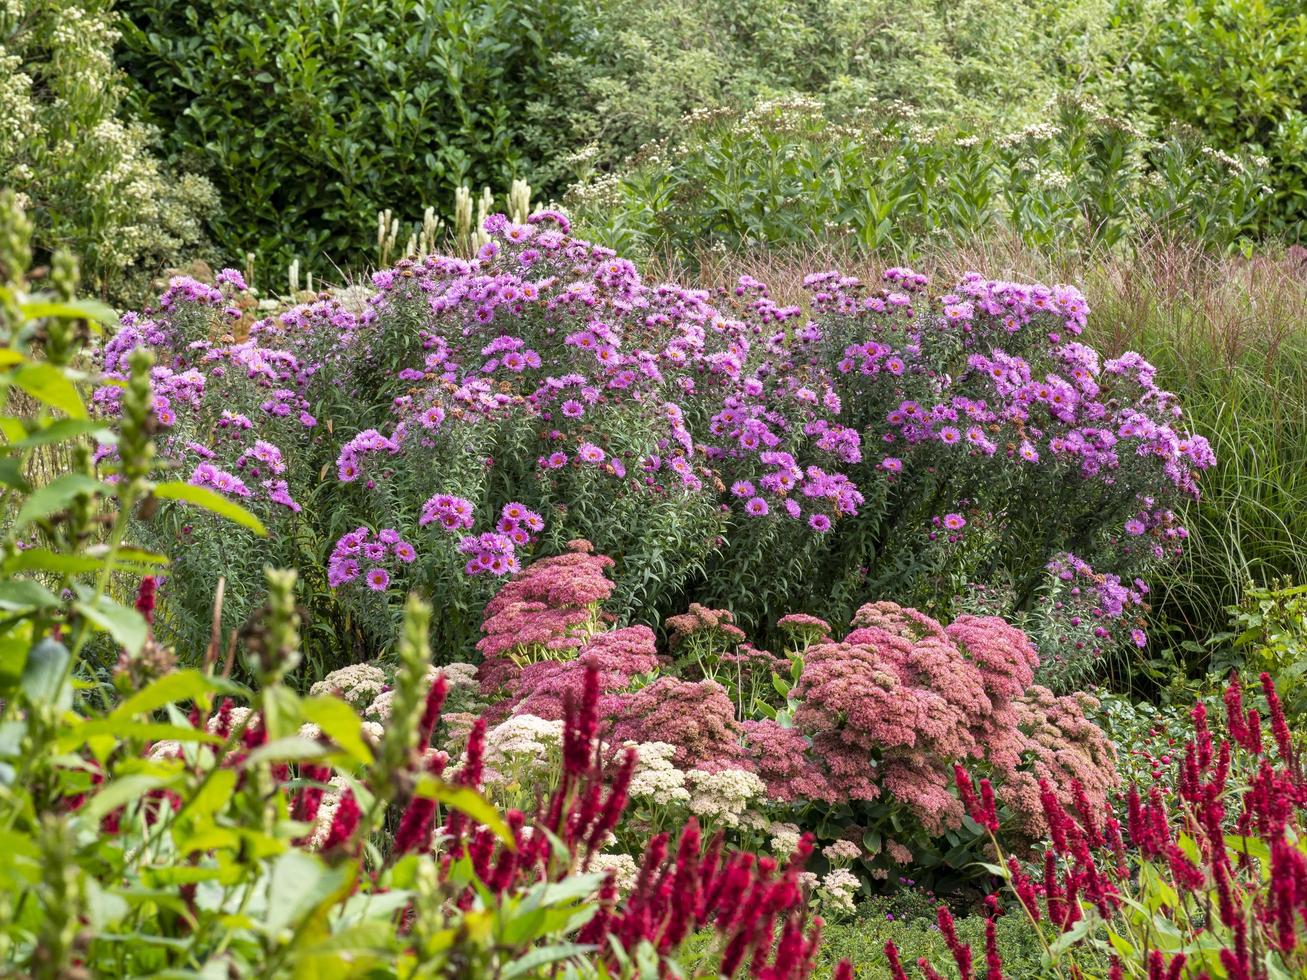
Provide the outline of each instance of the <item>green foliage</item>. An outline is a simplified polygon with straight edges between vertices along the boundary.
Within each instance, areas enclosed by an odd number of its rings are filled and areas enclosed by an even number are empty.
[[[135,82],[133,102],[140,117],[162,126],[168,157],[204,169],[221,192],[225,208],[210,221],[214,237],[229,254],[257,253],[264,262],[286,264],[295,256],[308,256],[310,272],[359,263],[371,255],[378,211],[393,205],[416,217],[428,205],[445,204],[462,184],[507,186],[512,178],[529,175],[563,149],[549,122],[528,112],[529,105],[550,102],[549,52],[567,48],[579,27],[574,5],[563,0],[402,0],[299,0],[271,8],[264,4],[127,0],[118,7],[124,18],[121,62]]]
[[[824,931],[817,976],[827,977],[841,958],[847,958],[857,965],[883,964],[885,942],[894,941],[905,964],[914,964],[923,957],[947,977],[953,963],[948,947],[936,924],[935,909],[938,903],[914,892],[906,892],[901,895],[871,899],[860,910],[860,917],[856,922],[830,924]],[[1002,916],[997,922],[997,942],[1006,976],[1026,978],[1045,975],[1040,967],[1042,950],[1027,921],[1019,913]],[[959,939],[978,951],[984,950],[984,917],[973,915],[955,919]]]
[[[1287,715],[1300,726],[1307,713],[1307,585],[1291,586],[1280,583],[1274,588],[1249,587],[1240,605],[1231,607],[1234,634],[1214,638],[1214,642],[1233,640],[1233,667],[1250,676],[1267,672],[1274,678]],[[1219,669],[1228,665],[1219,658],[1215,666]]]
[[[1160,5],[1146,2],[1135,13],[1143,30],[1132,95],[1164,124],[1180,123],[1192,126],[1217,149],[1232,153],[1259,153],[1268,159],[1268,182],[1275,204],[1265,217],[1260,230],[1299,241],[1307,232],[1307,105],[1302,97],[1307,88],[1307,14],[1298,0],[1168,0]],[[1126,10],[1138,5],[1138,0],[1124,0]]]
[[[99,292],[119,299],[138,300],[149,277],[196,247],[202,238],[200,219],[217,204],[212,186],[200,177],[167,172],[153,154],[154,135],[149,127],[122,117],[123,82],[112,60],[117,34],[109,0],[14,0],[0,7],[0,184],[20,192],[33,219],[37,262],[46,263],[58,249],[71,249],[82,256],[87,276]]]
[[[947,243],[1010,235],[1032,247],[1055,252],[1117,246],[1146,229],[1195,238],[1218,249],[1246,249],[1264,208],[1260,177],[1250,165],[1205,154],[1187,140],[1151,141],[1127,122],[1105,116],[1095,103],[1070,96],[1058,99],[1047,122],[991,135],[973,133],[962,120],[943,128],[926,128],[897,110],[872,105],[844,118],[834,107],[806,99],[759,104],[743,118],[710,118],[680,141],[661,147],[619,174],[601,177],[575,189],[569,200],[582,232],[622,251],[690,256],[705,246],[731,250],[831,246],[913,260]]]

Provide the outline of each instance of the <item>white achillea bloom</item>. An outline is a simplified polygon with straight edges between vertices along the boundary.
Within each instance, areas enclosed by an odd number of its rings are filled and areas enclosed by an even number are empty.
[[[385,673],[373,664],[362,663],[348,666],[332,672],[311,687],[310,694],[315,696],[337,693],[356,707],[369,704],[381,693],[387,682]]]
[[[588,870],[593,873],[602,873],[613,872],[614,882],[619,894],[626,894],[637,884],[639,869],[633,857],[627,854],[616,854],[600,853],[593,857]]]
[[[242,730],[242,726],[245,726],[253,710],[246,706],[233,706],[228,712],[229,734]],[[217,734],[219,723],[219,716],[216,711],[207,721],[206,728],[209,734]]]
[[[496,769],[525,764],[529,767],[548,761],[551,751],[560,748],[564,723],[560,720],[546,720],[530,714],[512,716],[486,733],[485,748],[485,760],[487,765]]]
[[[684,776],[690,788],[689,809],[700,817],[720,821],[728,826],[737,826],[751,799],[765,795],[765,785],[756,774],[740,769],[725,769],[711,773],[692,768]]]
[[[381,693],[369,704],[365,711],[366,716],[379,719],[384,722],[390,719],[393,698],[395,693],[393,689]]]
[[[779,859],[788,858],[797,849],[801,836],[801,831],[795,824],[775,822],[769,827],[770,839],[770,845],[773,855]]]
[[[477,666],[468,663],[456,662],[432,669],[430,675],[433,679],[436,672],[443,674],[450,689],[463,688],[474,688],[479,686],[476,676]]]
[[[661,742],[650,742],[637,744],[637,763],[628,792],[631,798],[662,805],[687,802],[691,797],[685,785],[686,778],[685,773],[675,767],[671,761],[676,752],[676,746]]]
[[[852,841],[841,839],[823,848],[822,853],[829,860],[833,862],[856,860],[861,854],[861,849]]]
[[[825,905],[836,911],[850,914],[855,911],[854,897],[862,886],[857,877],[847,870],[838,869],[828,873],[822,878],[818,893]]]

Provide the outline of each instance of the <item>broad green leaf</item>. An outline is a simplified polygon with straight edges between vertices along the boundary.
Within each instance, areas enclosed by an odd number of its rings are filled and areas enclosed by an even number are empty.
[[[295,736],[289,736],[268,742],[249,753],[244,764],[247,768],[263,762],[272,761],[278,762],[322,758],[333,754],[330,748],[317,741]]]
[[[87,411],[75,384],[64,371],[47,362],[29,362],[16,369],[12,381],[34,398],[63,412],[72,418],[87,419]]]
[[[560,943],[533,949],[510,964],[502,971],[501,976],[509,980],[514,977],[531,974],[540,967],[564,960],[582,957],[595,950],[596,946],[571,943]]]
[[[329,695],[305,699],[301,706],[304,719],[318,726],[322,732],[353,758],[366,766],[373,762],[372,752],[362,736],[362,723],[355,711],[345,702]]]
[[[264,927],[269,935],[274,935],[300,921],[320,904],[333,896],[346,882],[348,873],[344,867],[330,868],[318,857],[299,850],[290,850],[278,857],[271,867]]]
[[[237,774],[234,769],[225,768],[212,771],[199,789],[186,803],[178,815],[179,820],[185,818],[192,820],[208,817],[217,812],[229,801],[236,787]]]
[[[32,320],[54,317],[83,320],[115,327],[119,322],[119,316],[109,305],[88,298],[67,301],[58,301],[36,300],[19,304],[20,311],[25,318]]]
[[[263,720],[270,740],[275,740],[298,732],[303,722],[302,703],[300,697],[286,686],[278,684],[264,689],[261,693],[261,704]]]
[[[155,774],[137,773],[116,779],[105,786],[78,813],[79,817],[93,824],[107,814],[141,797],[151,790],[169,785],[174,779]]]
[[[43,548],[33,548],[18,552],[4,564],[4,573],[11,573],[21,571],[45,571],[60,574],[73,575],[99,571],[105,564],[103,560],[81,556],[53,552]]]
[[[266,536],[267,532],[261,521],[246,509],[208,488],[195,486],[181,481],[172,481],[156,485],[152,492],[155,497],[192,504],[247,528],[259,536]]]
[[[96,442],[102,445],[116,444],[118,440],[116,435],[105,423],[96,420],[70,419],[58,419],[6,447],[11,450],[23,449],[67,441],[89,434],[93,436]]]
[[[22,505],[15,520],[15,531],[20,531],[33,521],[46,518],[65,509],[79,496],[105,492],[108,488],[100,482],[82,473],[66,473],[34,491]]]
[[[31,493],[31,486],[23,475],[20,460],[6,457],[0,459],[0,485],[26,493]]]
[[[95,737],[109,735],[119,740],[130,739],[154,742],[166,740],[181,742],[202,742],[208,744],[222,744],[224,740],[214,735],[189,727],[162,723],[106,718],[92,720],[67,729],[60,736],[56,744],[60,751],[69,751]]]
[[[435,800],[483,824],[499,837],[507,848],[515,851],[515,841],[512,833],[494,806],[476,791],[468,787],[455,786],[425,774],[419,781],[414,791],[415,796]]]
[[[71,708],[73,695],[72,687],[67,678],[70,656],[69,651],[59,642],[46,638],[34,645],[28,654],[21,681],[21,687],[29,702],[35,705],[49,704],[59,711],[65,711]]]
[[[149,633],[149,627],[143,616],[133,608],[121,605],[103,594],[94,599],[91,589],[78,586],[78,592],[83,596],[83,600],[75,603],[75,609],[97,628],[109,633],[131,656],[139,653]]]
[[[12,579],[0,583],[0,610],[11,611],[44,608],[58,605],[60,599],[38,582],[25,579]]]
[[[174,672],[159,678],[121,703],[109,717],[113,719],[126,719],[141,713],[151,712],[165,705],[179,701],[193,700],[216,689],[216,685],[199,670],[189,669]]]
[[[88,926],[97,932],[103,931],[110,923],[118,922],[129,913],[130,907],[126,901],[115,893],[105,890],[93,876],[87,875],[85,879]]]

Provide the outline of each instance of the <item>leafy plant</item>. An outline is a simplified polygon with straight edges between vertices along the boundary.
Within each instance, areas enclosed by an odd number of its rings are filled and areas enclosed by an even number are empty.
[[[37,263],[47,264],[55,252],[69,249],[81,256],[85,274],[99,294],[127,304],[144,300],[153,275],[203,245],[202,222],[218,204],[212,185],[191,173],[169,171],[156,156],[154,132],[124,112],[125,80],[113,61],[118,34],[110,0],[17,0],[0,9],[0,185],[20,193],[32,222]]]

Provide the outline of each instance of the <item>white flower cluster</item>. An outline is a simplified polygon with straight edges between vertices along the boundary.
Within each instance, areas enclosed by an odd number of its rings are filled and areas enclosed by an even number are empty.
[[[851,861],[858,859],[861,855],[861,849],[855,842],[845,839],[835,841],[822,849],[823,855],[831,862]]]
[[[627,894],[637,883],[639,870],[634,858],[627,854],[621,853],[616,854],[598,853],[591,860],[589,871],[593,873],[613,873],[615,885],[619,894]]]
[[[801,837],[801,832],[797,825],[791,823],[773,822],[768,829],[772,854],[779,860],[788,859],[797,848]]]
[[[489,768],[505,775],[510,771],[517,771],[523,775],[547,764],[560,748],[564,723],[560,720],[546,720],[530,714],[513,715],[486,733],[485,748],[485,762]]]
[[[361,732],[365,741],[369,741],[378,745],[384,736],[384,730],[381,724],[373,721],[364,720],[360,722]],[[315,724],[303,724],[297,733],[299,737],[311,741],[317,741],[322,735],[320,727]]]
[[[370,705],[386,685],[387,681],[385,673],[377,666],[367,663],[348,665],[330,673],[311,687],[310,694],[315,696],[336,693],[356,707]]]
[[[443,674],[450,689],[467,688],[476,688],[480,685],[476,677],[477,667],[472,664],[461,662],[456,662],[430,669],[428,677],[433,680],[436,673]]]
[[[719,821],[727,826],[737,826],[748,807],[749,800],[765,795],[765,785],[757,775],[745,770],[727,768],[713,773],[691,768],[685,775],[685,781],[690,789],[689,809],[696,815],[709,820]]]
[[[688,802],[691,796],[686,786],[686,774],[675,767],[671,760],[675,756],[676,746],[661,742],[650,742],[637,744],[637,763],[629,789],[629,796],[633,799],[659,805],[665,805]]]
[[[837,869],[830,872],[823,877],[817,891],[819,897],[824,907],[833,912],[851,914],[855,911],[854,897],[860,889],[861,883],[855,875],[845,869]]]
[[[229,734],[241,730],[246,724],[253,725],[254,721],[250,719],[252,708],[245,706],[233,706],[228,713]],[[207,720],[206,729],[209,734],[217,734],[219,725],[219,718],[216,712]]]

